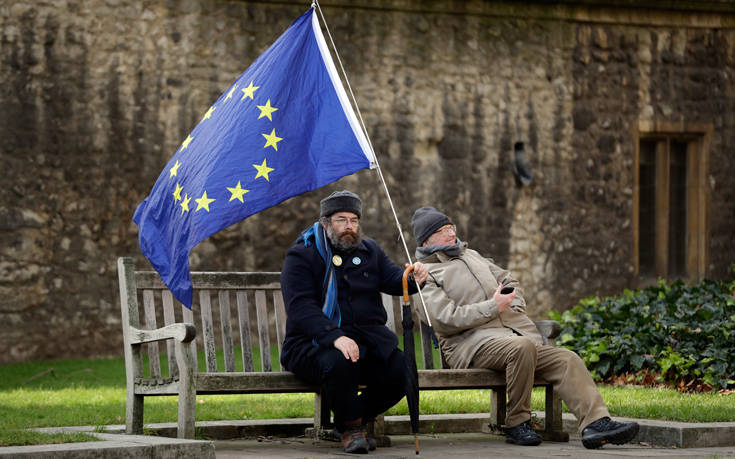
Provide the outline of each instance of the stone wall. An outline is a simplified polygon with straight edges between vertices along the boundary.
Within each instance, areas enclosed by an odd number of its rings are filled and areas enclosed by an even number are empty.
[[[579,0],[551,5],[472,1],[337,0],[321,4],[355,93],[411,250],[410,215],[417,206],[434,205],[454,217],[462,240],[511,269],[524,286],[531,314],[568,307],[585,295],[610,294],[635,285],[632,218],[635,165],[635,129],[640,120],[707,122],[713,127],[709,189],[711,199],[709,277],[726,277],[735,258],[731,242],[735,220],[735,156],[735,7],[731,1],[667,2],[667,9],[655,9],[656,2],[626,9],[609,2]],[[168,160],[214,99],[309,6],[304,2],[259,2],[200,0],[6,0],[0,7],[0,155],[3,172],[0,206],[0,361],[122,354],[116,269],[116,257],[134,255],[140,269],[150,266],[140,254],[132,215]],[[363,229],[401,263],[406,259],[376,172],[363,171],[326,188],[292,199],[210,237],[192,252],[193,270],[279,270],[287,247],[318,214],[318,199],[334,189],[349,188],[361,194],[365,208]],[[514,145],[522,141],[535,177],[529,186],[517,186],[512,171]]]

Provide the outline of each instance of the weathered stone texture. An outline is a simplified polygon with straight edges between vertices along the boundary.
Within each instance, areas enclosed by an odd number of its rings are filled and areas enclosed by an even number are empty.
[[[566,9],[491,2],[429,2],[402,0],[353,3],[339,0],[323,6],[412,251],[411,215],[416,206],[434,205],[453,216],[464,241],[511,269],[524,286],[531,313],[569,306],[584,295],[612,293],[634,285],[633,244],[634,130],[640,119],[712,123],[710,184],[711,204],[709,276],[725,277],[733,260],[735,137],[735,21],[726,4],[719,13],[688,16],[678,11],[638,9],[607,15],[605,8]],[[253,60],[308,6],[304,2],[280,3],[201,0],[62,0],[50,1],[6,0],[0,7],[0,154],[4,174],[0,205],[0,362],[122,353],[115,258],[136,255],[138,267],[149,266],[139,252],[132,215],[170,157],[210,105]],[[286,248],[318,214],[318,199],[330,190],[320,190],[290,200],[210,237],[192,252],[191,267],[201,270],[279,270]],[[401,264],[406,258],[376,172],[363,171],[329,187],[355,189],[364,199],[364,232],[378,240]],[[512,174],[514,144],[521,141],[534,174],[532,185],[518,187]]]

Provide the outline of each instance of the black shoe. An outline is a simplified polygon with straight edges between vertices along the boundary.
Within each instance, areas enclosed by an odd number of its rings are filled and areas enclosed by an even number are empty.
[[[620,423],[612,420],[608,417],[603,417],[588,425],[582,432],[582,442],[584,446],[589,449],[597,449],[607,443],[622,444],[629,442],[636,436],[639,430],[639,424],[635,422],[625,423]]]
[[[366,439],[368,444],[368,447],[369,451],[373,451],[376,450],[377,446],[377,442],[376,442],[375,438],[368,435],[366,435]]]
[[[531,428],[529,420],[511,428],[506,429],[506,443],[509,443],[526,446],[534,446],[539,445],[542,441],[541,437]]]
[[[369,445],[364,433],[361,428],[357,428],[350,428],[341,434],[341,440],[345,453],[360,454],[368,454]]]

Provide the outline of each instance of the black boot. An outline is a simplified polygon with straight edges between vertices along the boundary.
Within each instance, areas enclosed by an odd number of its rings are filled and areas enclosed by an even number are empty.
[[[541,437],[531,428],[529,420],[511,428],[506,429],[506,443],[509,443],[526,446],[534,446],[539,445],[542,441]]]
[[[589,449],[594,449],[599,448],[607,443],[622,444],[629,442],[636,436],[639,430],[639,424],[635,422],[625,423],[620,423],[612,420],[608,417],[603,417],[588,425],[582,432],[582,442],[585,447]]]
[[[358,418],[357,420],[351,421],[345,423],[347,428],[344,432],[341,433],[341,440],[345,453],[362,454],[368,454],[369,445],[361,425],[361,419]]]

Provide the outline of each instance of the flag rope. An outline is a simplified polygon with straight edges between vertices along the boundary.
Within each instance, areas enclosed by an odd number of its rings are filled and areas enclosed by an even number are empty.
[[[361,113],[345,70],[321,8],[319,4],[318,0],[313,0],[311,7],[316,7],[322,20],[333,51],[336,56],[343,77],[347,85],[348,90],[359,119],[362,130],[373,153],[380,181],[386,194],[398,231],[400,239],[408,259],[409,264],[413,264],[403,233],[402,228],[400,223],[382,172],[378,159],[369,136]],[[428,327],[432,327],[431,320],[428,314],[423,296],[419,288],[418,293]]]

